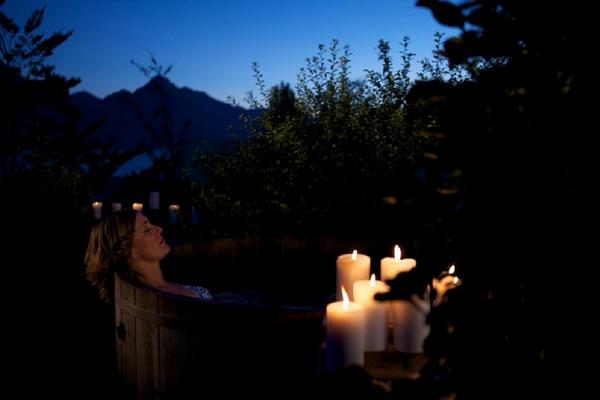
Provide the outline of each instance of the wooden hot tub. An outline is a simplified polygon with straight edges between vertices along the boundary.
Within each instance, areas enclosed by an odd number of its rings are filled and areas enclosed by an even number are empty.
[[[324,335],[323,319],[326,303],[335,299],[336,257],[356,249],[371,256],[373,264],[393,250],[394,240],[346,239],[332,236],[306,237],[289,235],[284,236],[219,239],[211,241],[191,240],[175,243],[171,255],[175,263],[163,265],[168,280],[200,285],[213,289],[222,285],[226,292],[250,288],[280,300],[268,307],[244,304],[226,304],[170,295],[133,281],[125,275],[116,275],[115,292],[118,368],[128,392],[134,397],[147,399],[158,398],[202,398],[211,393],[208,397],[226,398],[230,394],[273,394],[284,398],[300,394],[318,377],[323,355],[319,351]]]
[[[115,276],[116,342],[118,369],[128,398],[148,399],[221,397],[237,393],[279,393],[282,388],[290,390],[314,379],[317,373],[319,348],[322,339],[324,311],[317,308],[281,306],[260,306],[244,304],[228,304],[177,296],[162,292],[133,280],[123,273]]]

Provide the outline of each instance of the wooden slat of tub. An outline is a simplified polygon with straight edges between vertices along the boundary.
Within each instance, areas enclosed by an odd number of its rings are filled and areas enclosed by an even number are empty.
[[[121,321],[124,325],[126,334],[123,346],[122,379],[128,393],[135,393],[137,384],[136,341],[136,318],[122,309],[121,316]]]
[[[169,327],[160,326],[159,331],[159,360],[160,370],[159,389],[161,393],[173,393],[181,388],[181,380],[184,379],[186,355],[186,350],[185,339],[186,333]],[[179,304],[175,299],[162,297],[159,297],[159,311],[161,316],[175,318],[179,318]]]
[[[121,302],[121,288],[122,286],[121,279],[115,278],[115,294],[114,292],[115,300],[115,331],[114,331],[116,339],[116,355],[118,375],[119,377],[123,377],[123,349],[124,343],[123,338],[119,337],[118,331],[120,325],[122,321]]]
[[[125,339],[122,345],[122,355],[123,359],[122,366],[122,379],[128,393],[135,393],[137,382],[137,365],[136,361],[137,357],[136,348],[136,318],[131,314],[121,309],[121,319],[125,332]],[[126,281],[120,279],[120,303],[122,308],[122,304],[130,303],[134,304],[135,298],[135,287]]]
[[[159,347],[158,326],[152,321],[147,321],[136,317],[137,349],[137,365],[138,399],[152,399],[158,397],[159,375],[159,358],[158,351]],[[137,288],[135,294],[136,306],[146,311],[156,314],[158,313],[158,295],[154,292],[141,288]]]
[[[181,356],[179,352],[180,342],[180,332],[169,328],[159,327],[159,338],[160,342],[159,349],[160,376],[159,383],[159,391],[162,393],[173,393],[180,385],[179,379],[183,373],[180,367],[185,358]]]
[[[171,323],[160,326],[159,336],[160,344],[160,393],[183,395],[188,394],[196,395],[206,390],[210,382],[206,380],[205,373],[213,367],[207,356],[207,349],[211,344],[202,330],[193,330],[193,325],[185,322],[211,320],[211,307],[201,307],[197,304],[191,304],[172,297],[159,296],[159,309],[162,322],[183,321],[179,324]]]

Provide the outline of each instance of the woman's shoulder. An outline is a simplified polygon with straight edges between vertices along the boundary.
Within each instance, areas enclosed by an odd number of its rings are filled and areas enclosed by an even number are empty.
[[[184,287],[192,291],[197,294],[199,298],[206,300],[213,300],[213,296],[211,294],[209,290],[201,286],[193,285],[181,285]]]

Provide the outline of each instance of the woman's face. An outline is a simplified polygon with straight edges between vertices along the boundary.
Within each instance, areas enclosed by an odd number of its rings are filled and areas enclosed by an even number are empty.
[[[162,228],[151,224],[143,214],[139,213],[136,215],[135,230],[133,237],[131,253],[132,258],[150,262],[162,260],[170,251],[170,246],[167,244],[162,236]]]

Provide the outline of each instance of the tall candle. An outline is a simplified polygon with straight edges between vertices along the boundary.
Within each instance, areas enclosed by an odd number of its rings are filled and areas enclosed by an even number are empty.
[[[143,203],[133,203],[132,206],[133,209],[140,212],[143,210]]]
[[[172,224],[177,224],[178,222],[178,218],[180,207],[179,205],[175,204],[171,204],[170,206],[169,204],[170,222]]]
[[[336,300],[342,300],[341,286],[347,288],[350,300],[353,300],[353,285],[356,280],[368,280],[370,275],[370,257],[366,255],[357,253],[355,249],[352,254],[345,254],[338,256],[336,263],[337,269],[336,296]]]
[[[370,280],[361,280],[354,282],[354,286],[353,290],[355,302],[362,305],[365,310],[365,351],[384,351],[387,347],[388,327],[386,309],[386,303],[374,300],[375,294],[389,291],[389,286],[381,281],[375,280],[375,274],[372,275]]]
[[[122,203],[118,202],[113,202],[112,205],[112,211],[114,212],[121,211],[122,209]]]
[[[159,205],[159,193],[158,191],[154,191],[149,193],[149,203],[150,209],[155,210],[160,208]]]
[[[341,291],[342,291],[343,301],[339,301],[328,304],[326,310],[326,368],[327,372],[333,373],[349,365],[364,366],[365,336],[365,314],[363,306],[357,303],[349,301],[348,295],[342,286]]]
[[[424,341],[429,333],[430,328],[426,320],[429,309],[429,302],[413,294],[411,301],[404,300],[394,301],[393,312],[394,310],[394,329],[393,327],[394,346],[398,351],[406,353],[422,353]]]
[[[92,204],[93,209],[94,213],[94,218],[97,219],[101,219],[102,215],[102,209],[103,203],[99,201],[94,201]]]

